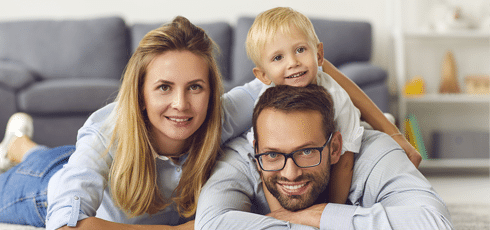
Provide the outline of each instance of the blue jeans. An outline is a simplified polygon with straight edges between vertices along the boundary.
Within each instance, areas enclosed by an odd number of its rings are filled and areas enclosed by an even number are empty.
[[[0,222],[14,224],[30,225],[40,227],[45,227],[47,208],[47,188],[49,180],[53,174],[63,167],[63,165],[67,163],[70,156],[75,150],[75,146],[63,146],[50,149],[37,147],[24,156],[23,161],[6,172],[0,175]]]

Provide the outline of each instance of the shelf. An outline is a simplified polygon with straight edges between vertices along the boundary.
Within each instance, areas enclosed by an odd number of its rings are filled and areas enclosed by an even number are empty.
[[[483,95],[461,94],[437,94],[433,93],[435,94],[427,94],[422,96],[416,97],[404,97],[404,99],[408,102],[431,103],[435,102],[442,103],[490,103],[490,95]]]
[[[404,36],[407,38],[422,38],[433,39],[438,38],[442,39],[453,38],[461,38],[466,39],[470,38],[477,39],[490,39],[490,32],[474,30],[462,30],[460,31],[439,32],[431,31],[408,31],[404,32]]]
[[[436,173],[448,174],[453,173],[460,174],[464,173],[479,174],[490,174],[490,159],[430,159],[428,160],[423,160],[420,165],[419,169],[423,174]]]

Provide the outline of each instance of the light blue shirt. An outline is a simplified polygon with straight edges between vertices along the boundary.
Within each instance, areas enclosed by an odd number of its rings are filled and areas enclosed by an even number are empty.
[[[450,215],[442,199],[433,189],[426,179],[409,160],[405,153],[392,138],[381,132],[365,130],[363,135],[360,153],[355,155],[354,173],[348,200],[353,205],[339,204],[328,204],[323,211],[319,229],[453,229]],[[196,229],[296,229],[317,229],[312,227],[295,224],[275,219],[264,215],[270,212],[262,187],[260,177],[253,159],[254,152],[244,134],[228,142],[210,178],[204,186],[199,199],[195,225]]]
[[[70,158],[68,163],[51,178],[48,187],[48,208],[46,229],[56,229],[65,225],[76,225],[77,221],[93,216],[114,222],[132,224],[145,224],[176,225],[184,223],[189,220],[180,217],[172,205],[161,211],[151,216],[147,214],[128,219],[124,212],[114,205],[108,186],[108,177],[113,158],[117,153],[111,151],[105,155],[114,127],[114,118],[111,114],[117,104],[111,103],[92,114],[78,133],[76,150]],[[250,128],[254,104],[263,85],[259,80],[255,80],[243,86],[236,87],[222,97],[224,115],[223,122],[222,142],[240,134]],[[157,180],[159,188],[165,197],[169,197],[180,181],[182,172],[181,164],[175,164],[171,161],[156,158],[156,165],[158,176]]]

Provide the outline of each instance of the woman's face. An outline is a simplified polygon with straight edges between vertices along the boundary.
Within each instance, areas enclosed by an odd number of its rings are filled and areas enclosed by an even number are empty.
[[[209,80],[209,69],[205,60],[201,57],[189,51],[168,51],[155,57],[149,65],[147,70],[147,74],[143,86],[144,104],[150,123],[150,133],[153,137],[158,153],[170,156],[176,154],[180,154],[186,140],[202,125],[206,118],[208,106],[211,90]]]

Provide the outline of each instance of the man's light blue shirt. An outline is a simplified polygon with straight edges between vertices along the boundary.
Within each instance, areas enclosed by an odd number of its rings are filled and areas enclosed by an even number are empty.
[[[355,155],[355,160],[353,178],[348,200],[353,205],[341,204],[327,204],[323,212],[320,223],[320,229],[452,229],[449,213],[443,201],[433,189],[426,179],[409,160],[405,153],[393,139],[384,133],[366,130],[363,135],[360,153]],[[243,134],[227,143],[223,153],[210,178],[203,188],[199,199],[195,225],[197,229],[317,229],[313,227],[289,223],[266,216],[270,211],[262,189],[261,180],[253,157],[254,151]]]

